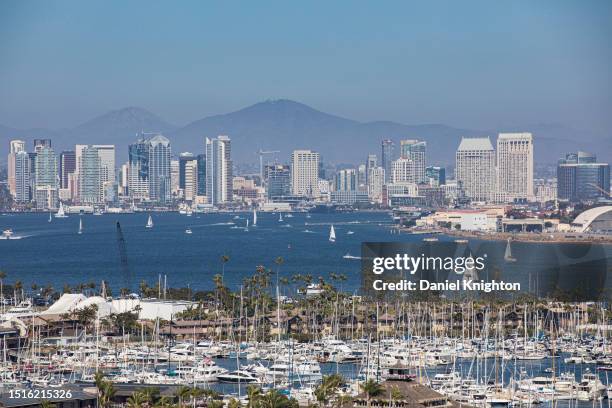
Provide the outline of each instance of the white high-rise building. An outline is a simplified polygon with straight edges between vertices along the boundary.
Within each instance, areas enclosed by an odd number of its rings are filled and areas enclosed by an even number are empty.
[[[420,176],[416,169],[415,165],[416,163],[411,159],[402,157],[392,162],[392,175],[391,179],[392,183],[418,183],[420,179],[419,178]]]
[[[427,146],[426,142],[415,139],[400,140],[400,157],[406,159],[412,160],[412,170],[414,183],[423,183],[426,179],[425,173],[426,165],[426,151]]]
[[[198,177],[198,165],[197,160],[190,160],[185,163],[185,180],[184,197],[186,201],[194,201],[197,195]]]
[[[294,150],[292,154],[291,175],[292,193],[293,195],[309,197],[319,197],[319,186],[318,181],[319,163],[320,157],[319,153],[308,150]]]
[[[179,190],[180,174],[180,164],[179,160],[171,160],[170,167],[171,187],[171,191],[173,195],[177,194]]]
[[[208,199],[208,203],[215,205],[231,202],[233,197],[233,179],[231,153],[231,141],[229,136],[221,135],[216,138],[205,138],[206,152],[206,194]]]
[[[511,201],[517,199],[522,199],[533,200],[534,196],[533,171],[534,164],[533,159],[533,139],[531,133],[500,133],[497,142],[497,188],[501,196],[505,197],[505,201]]]
[[[30,201],[30,177],[31,163],[29,154],[24,150],[22,150],[12,154],[14,154],[14,191],[13,195],[16,203],[25,203]]]
[[[384,167],[373,167],[369,169],[368,180],[368,194],[371,200],[377,202],[382,202],[382,198],[383,186],[385,182]]]
[[[495,151],[489,138],[463,138],[456,153],[456,180],[460,183],[467,197],[475,201],[485,201],[490,200],[495,191]]]
[[[106,193],[115,183],[116,179],[115,174],[115,145],[93,145],[93,147],[97,149],[100,160],[100,188],[103,193],[104,200],[108,202],[109,198]]]
[[[20,152],[25,151],[25,142],[21,140],[11,140],[9,143],[8,168],[8,185],[10,194],[14,197],[16,196],[16,186],[15,182],[16,176],[16,154]]]

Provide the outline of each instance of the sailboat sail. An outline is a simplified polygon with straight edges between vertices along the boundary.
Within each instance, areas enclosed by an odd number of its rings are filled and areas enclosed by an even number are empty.
[[[249,227],[249,220],[247,217],[246,222],[246,229],[250,228]]]
[[[79,227],[78,234],[82,234],[83,230],[83,225],[82,218],[80,218],[79,221]]]
[[[336,240],[336,236],[334,226],[332,225],[330,229],[329,240],[331,242],[335,242]]]
[[[507,262],[515,262],[516,260],[516,258],[512,257],[512,254],[510,240],[509,238],[507,241],[507,243],[504,256],[504,260]]]
[[[146,228],[152,228],[153,226],[153,221],[151,215],[149,215],[148,220],[146,226]]]
[[[48,222],[52,222],[52,215],[50,210],[49,212],[49,217]]]
[[[58,211],[55,216],[57,218],[63,218],[67,217],[64,210],[63,203],[60,202],[60,206]]]
[[[254,208],[253,213],[253,226],[256,226],[257,224],[257,212]]]
[[[283,220],[282,213],[279,213],[279,221],[278,219],[279,222],[283,222]]]

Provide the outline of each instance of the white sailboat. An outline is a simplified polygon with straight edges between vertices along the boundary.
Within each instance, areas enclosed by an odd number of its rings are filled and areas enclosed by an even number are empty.
[[[80,218],[79,221],[79,226],[78,233],[79,235],[82,234],[83,230],[83,225],[82,218]]]
[[[284,222],[283,221],[282,213],[279,213],[279,217],[278,221],[280,222]]]
[[[511,242],[510,238],[508,238],[504,256],[504,260],[507,262],[516,262],[516,258],[512,257],[511,246]]]
[[[65,213],[63,205],[64,204],[60,202],[60,206],[57,213],[55,214],[55,218],[66,218],[67,216]]]
[[[151,215],[149,215],[147,223],[145,227],[148,228],[153,228],[153,221]]]
[[[257,224],[257,212],[255,208],[253,211],[253,226],[256,226]]]
[[[48,221],[49,223],[52,222],[52,214],[50,210],[49,212],[49,216]]]
[[[336,237],[335,230],[333,225],[331,225],[329,236],[329,240],[330,242],[334,242],[336,241]]]
[[[249,220],[247,217],[246,221],[246,225],[245,230],[248,231],[249,227]]]

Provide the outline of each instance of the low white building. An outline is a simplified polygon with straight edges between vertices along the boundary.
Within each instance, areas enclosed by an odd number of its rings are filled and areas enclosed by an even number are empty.
[[[151,299],[125,298],[120,299],[115,299],[111,302],[113,307],[118,313],[131,312],[135,311],[139,309],[138,319],[151,320],[160,319],[169,320],[174,319],[177,314],[186,310],[191,307],[195,307],[196,303],[188,301]]]

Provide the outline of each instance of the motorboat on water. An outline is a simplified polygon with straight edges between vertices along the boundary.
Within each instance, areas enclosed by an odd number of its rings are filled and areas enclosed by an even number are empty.
[[[12,229],[8,228],[10,229],[5,229],[2,233],[1,239],[11,239],[14,233],[13,233]]]
[[[245,370],[237,370],[219,375],[217,375],[217,380],[222,383],[259,383],[260,379],[255,376],[254,374],[249,371]]]
[[[343,256],[344,259],[361,259],[361,257],[350,255],[352,254],[348,253]]]
[[[185,231],[186,234],[192,234],[192,230],[189,228],[188,227]]]

